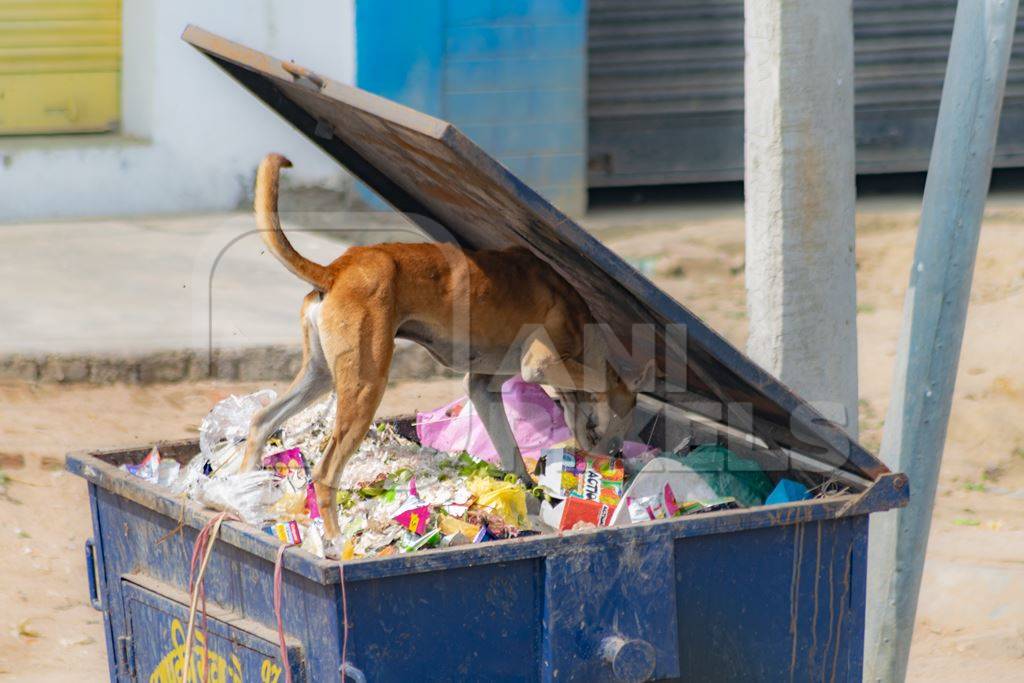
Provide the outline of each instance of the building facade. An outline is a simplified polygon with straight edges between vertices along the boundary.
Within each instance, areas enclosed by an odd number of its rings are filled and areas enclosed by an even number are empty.
[[[0,89],[0,221],[107,215],[232,209],[246,201],[258,159],[270,149],[289,155],[297,163],[287,182],[367,194],[338,167],[178,39],[184,25],[191,23],[450,121],[556,205],[574,215],[585,210],[588,188],[740,180],[743,176],[743,0],[175,0],[42,0],[0,3]],[[957,0],[853,0],[857,166],[859,173],[921,171],[927,168]],[[1024,40],[1011,61],[995,166],[1024,166]]]
[[[237,41],[311,65],[343,82],[353,82],[355,57],[353,0],[173,0],[34,0],[30,2],[0,2],[0,53],[9,56],[0,63],[0,221],[203,211],[234,209],[247,199],[259,159],[270,150],[286,154],[297,163],[289,182],[335,188],[344,187],[346,174],[179,38],[186,24],[195,23]]]

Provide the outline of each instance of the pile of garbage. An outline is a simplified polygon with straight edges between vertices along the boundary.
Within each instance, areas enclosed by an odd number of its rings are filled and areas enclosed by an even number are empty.
[[[224,399],[206,416],[200,428],[200,451],[186,465],[162,456],[155,447],[141,463],[122,466],[127,472],[218,510],[227,510],[288,544],[298,545],[316,555],[349,558],[379,556],[518,537],[544,532],[621,525],[734,508],[798,501],[815,495],[803,484],[786,478],[774,483],[756,464],[715,443],[685,448],[673,453],[659,453],[643,443],[627,442],[617,456],[586,453],[574,446],[558,405],[539,388],[516,379],[506,383],[502,394],[513,429],[537,485],[531,489],[495,464],[498,456],[466,397],[416,418],[416,441],[401,435],[394,424],[382,421],[372,428],[346,466],[338,486],[337,504],[341,537],[332,548],[326,546],[321,515],[312,483],[312,470],[330,447],[336,405],[333,396],[293,417],[269,441],[262,453],[262,468],[249,472],[239,471],[252,415],[277,396],[270,390]]]

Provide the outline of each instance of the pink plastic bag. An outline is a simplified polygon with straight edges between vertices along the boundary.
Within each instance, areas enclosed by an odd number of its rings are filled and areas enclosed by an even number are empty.
[[[560,408],[539,385],[527,383],[517,376],[506,381],[502,387],[502,395],[507,415],[520,450],[524,456],[538,457],[542,449],[564,442],[572,438]],[[467,396],[463,397],[441,408],[417,414],[417,435],[422,445],[446,452],[466,451],[477,457],[498,465],[500,458]]]

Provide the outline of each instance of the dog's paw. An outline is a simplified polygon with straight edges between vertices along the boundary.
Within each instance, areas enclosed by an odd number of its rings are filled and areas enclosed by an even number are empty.
[[[340,560],[342,556],[343,544],[334,540],[324,539],[323,544],[323,556],[325,559]]]

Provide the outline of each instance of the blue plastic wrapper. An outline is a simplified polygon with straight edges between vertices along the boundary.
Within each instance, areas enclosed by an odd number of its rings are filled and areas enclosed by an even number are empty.
[[[765,501],[765,505],[772,505],[800,501],[810,498],[810,494],[806,486],[798,482],[788,479],[781,479],[774,489],[769,495]]]

